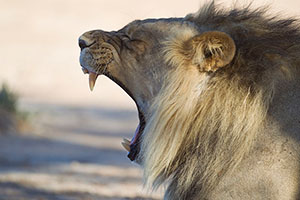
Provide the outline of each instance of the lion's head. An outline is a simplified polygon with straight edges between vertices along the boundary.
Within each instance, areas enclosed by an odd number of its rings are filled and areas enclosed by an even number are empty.
[[[161,19],[155,20],[134,21],[122,29],[116,32],[106,32],[98,30],[86,32],[80,38],[79,43],[82,50],[80,60],[84,72],[89,74],[90,89],[93,89],[97,76],[103,74],[109,77],[117,83],[133,98],[137,105],[139,113],[140,121],[136,136],[131,142],[130,159],[135,160],[139,151],[140,141],[139,141],[146,124],[147,117],[151,115],[150,107],[166,82],[167,77],[169,73],[175,71],[175,66],[180,65],[192,74],[196,73],[204,77],[209,73],[213,73],[218,69],[224,67],[230,63],[234,56],[235,52],[235,45],[233,39],[223,31],[198,30],[195,24],[183,19]]]
[[[206,197],[224,175],[235,169],[250,150],[258,132],[264,125],[269,107],[277,84],[284,80],[291,79],[297,70],[296,65],[300,62],[295,52],[300,52],[300,34],[293,20],[279,20],[263,17],[264,10],[251,11],[247,8],[228,11],[216,10],[213,3],[205,6],[196,14],[189,15],[184,18],[152,19],[134,21],[118,31],[108,32],[97,30],[86,32],[78,39],[81,50],[80,62],[84,72],[89,74],[90,88],[93,89],[97,76],[103,74],[109,77],[123,88],[136,103],[138,110],[140,122],[132,140],[124,141],[123,145],[129,152],[128,156],[131,160],[135,160],[143,166],[146,180],[157,185],[169,180],[169,189],[166,195],[173,199],[191,199],[195,196]]]

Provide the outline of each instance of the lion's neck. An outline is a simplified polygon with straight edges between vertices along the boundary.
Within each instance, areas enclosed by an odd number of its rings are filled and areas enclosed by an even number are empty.
[[[266,91],[258,90],[253,92],[240,88],[234,78],[230,82],[224,77],[209,77],[209,75],[201,74],[191,69],[177,69],[168,78],[171,84],[166,84],[153,104],[153,115],[149,116],[143,136],[142,153],[142,157],[146,181],[153,183],[154,186],[158,186],[169,179],[170,183],[169,188],[178,186],[186,192],[193,188],[198,188],[198,191],[190,191],[189,194],[198,193],[196,194],[203,196],[213,189],[222,177],[226,174],[231,172],[240,163],[243,158],[249,151],[258,131],[261,127],[266,115],[267,106],[271,96]],[[185,194],[174,194],[181,196]],[[183,192],[178,190],[179,193]]]

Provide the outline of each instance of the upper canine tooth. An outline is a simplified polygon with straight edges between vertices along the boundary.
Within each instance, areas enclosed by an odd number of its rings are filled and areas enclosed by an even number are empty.
[[[98,74],[91,72],[89,72],[89,86],[91,91],[93,91],[93,89],[95,85],[98,75]]]

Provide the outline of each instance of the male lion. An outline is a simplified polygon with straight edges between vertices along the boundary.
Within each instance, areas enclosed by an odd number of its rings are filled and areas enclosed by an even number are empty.
[[[81,50],[80,62],[84,72],[89,74],[90,88],[93,89],[97,76],[103,74],[110,78],[124,89],[133,99],[137,106],[140,122],[132,141],[124,140],[123,145],[129,152],[128,157],[143,166],[145,181],[155,188],[164,183],[168,185],[164,198],[168,200],[189,200],[210,199],[214,200],[235,199],[287,200],[300,198],[299,192],[300,112],[300,31],[298,21],[294,19],[281,19],[265,16],[265,9],[252,10],[248,8],[228,10],[217,9],[214,3],[208,3],[197,13],[184,18],[152,19],[134,21],[118,31],[108,32],[97,30],[86,32],[78,39]]]

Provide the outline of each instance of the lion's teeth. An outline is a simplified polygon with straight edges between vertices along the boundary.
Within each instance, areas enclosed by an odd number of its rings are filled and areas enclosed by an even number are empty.
[[[96,73],[90,72],[89,73],[89,86],[91,91],[93,91],[93,89],[95,85],[98,75]]]
[[[121,143],[123,147],[124,147],[126,151],[130,152],[130,145],[127,143],[121,142],[123,143]]]
[[[86,69],[84,68],[83,68],[82,69],[83,73],[86,74],[90,72]]]
[[[123,142],[128,143],[130,146],[130,140],[129,140],[125,138],[123,138]]]
[[[130,152],[130,141],[125,138],[123,138],[123,142],[121,143],[124,148],[129,152]]]

